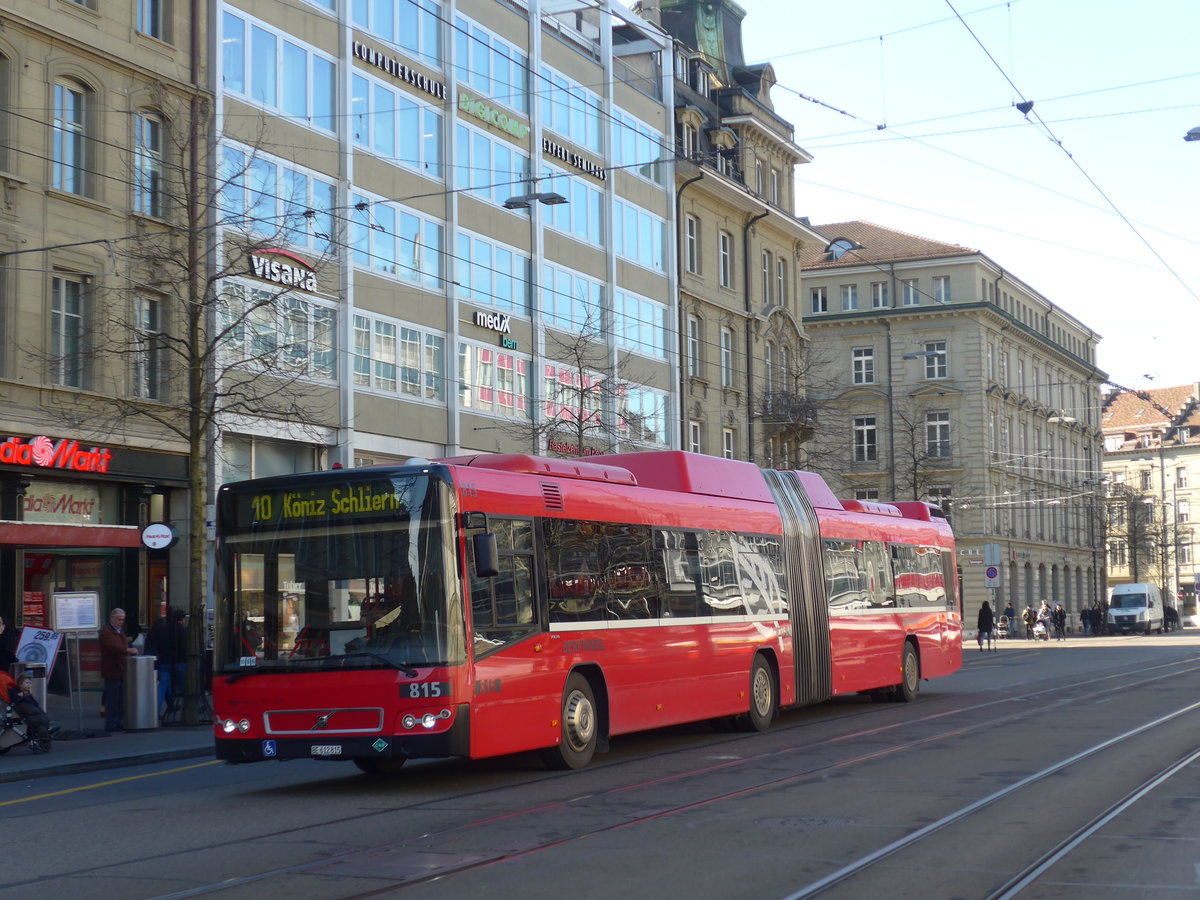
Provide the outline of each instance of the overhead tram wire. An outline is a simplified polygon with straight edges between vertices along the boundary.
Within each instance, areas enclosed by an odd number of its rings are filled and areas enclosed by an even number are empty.
[[[983,43],[954,7],[952,0],[945,0],[946,3],[995,67],[1022,100],[1016,107],[1028,117],[1031,112],[1037,123],[1051,142],[1059,147],[1079,172],[1100,196],[1114,213],[1118,216],[1167,271],[1184,289],[1194,299],[1200,302],[1200,297],[1175,270],[1148,239],[1141,232],[1092,177],[1034,109],[1034,104],[1026,98]]]

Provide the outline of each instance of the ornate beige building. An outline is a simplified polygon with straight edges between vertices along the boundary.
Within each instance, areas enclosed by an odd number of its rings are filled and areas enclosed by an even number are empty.
[[[1101,462],[1099,387],[1106,378],[1094,365],[1098,335],[978,250],[922,238],[862,221],[816,226],[827,240],[804,254],[805,325],[817,350],[809,394],[819,402],[817,433],[809,448],[809,463],[831,479],[839,495],[870,499],[923,499],[941,504],[950,513],[958,540],[965,613],[970,626],[983,599],[1018,608],[1044,599],[1062,603],[1072,615],[1103,593],[1103,551],[1099,496]]]
[[[793,127],[775,112],[770,92],[776,80],[771,65],[745,65],[741,39],[742,8],[730,1],[668,0],[642,6],[647,17],[660,23],[674,38],[674,96],[676,237],[678,241],[681,426],[681,448],[781,468],[797,465],[813,427],[803,379],[807,340],[802,321],[800,253],[803,247],[823,240],[795,216],[794,168],[812,158],[795,143]]]
[[[1118,389],[1106,395],[1102,415],[1106,493],[1108,580],[1112,583],[1149,582],[1160,584],[1164,598],[1176,598],[1180,614],[1194,618],[1197,614],[1197,563],[1193,546],[1195,517],[1191,510],[1200,510],[1200,383],[1144,390]]]

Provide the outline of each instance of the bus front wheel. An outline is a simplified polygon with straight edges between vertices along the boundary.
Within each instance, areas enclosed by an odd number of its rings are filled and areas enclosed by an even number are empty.
[[[557,746],[546,748],[542,751],[542,757],[547,766],[554,769],[580,769],[589,764],[596,750],[598,739],[598,716],[593,691],[587,679],[578,673],[574,673],[568,678],[564,691],[560,721],[561,741]]]

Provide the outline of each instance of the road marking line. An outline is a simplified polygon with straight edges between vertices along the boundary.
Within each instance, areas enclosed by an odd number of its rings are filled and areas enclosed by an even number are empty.
[[[30,797],[0,802],[0,807],[27,802],[55,797],[77,792],[95,789],[157,776],[171,774],[216,764],[220,760],[210,760],[202,763],[179,767],[159,772],[121,778],[84,786],[36,795]]]

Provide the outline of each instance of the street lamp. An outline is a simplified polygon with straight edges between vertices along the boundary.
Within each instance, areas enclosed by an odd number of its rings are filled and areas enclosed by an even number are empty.
[[[534,192],[511,197],[504,201],[503,206],[507,209],[528,209],[536,202],[546,205],[560,205],[568,202],[566,197],[556,192]]]

